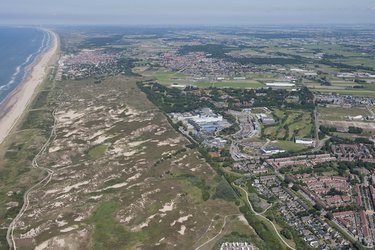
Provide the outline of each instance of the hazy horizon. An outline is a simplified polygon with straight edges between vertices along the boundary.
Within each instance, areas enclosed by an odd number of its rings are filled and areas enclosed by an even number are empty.
[[[74,1],[70,0],[51,3],[44,0],[15,0],[11,2],[6,1],[0,2],[0,25],[99,25],[223,25],[293,25],[346,24],[351,25],[375,23],[375,0],[362,0],[360,4],[356,1],[350,0],[332,0],[328,2],[321,0],[317,0],[313,2],[300,0],[287,0],[283,1],[275,0],[252,1],[236,0],[231,1],[217,0],[187,0],[162,0],[155,1],[143,0],[126,0],[122,1],[108,0],[106,2],[94,0],[86,0]]]

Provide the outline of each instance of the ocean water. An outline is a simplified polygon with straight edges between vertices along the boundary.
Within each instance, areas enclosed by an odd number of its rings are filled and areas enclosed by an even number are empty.
[[[42,53],[51,46],[51,38],[49,33],[40,29],[35,28],[13,27],[0,27],[0,103],[4,101],[9,94],[16,89],[19,84],[26,78],[31,65],[38,57]]]

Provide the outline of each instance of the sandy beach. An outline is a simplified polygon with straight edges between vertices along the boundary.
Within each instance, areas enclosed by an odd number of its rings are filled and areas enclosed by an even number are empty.
[[[51,64],[51,60],[58,51],[58,41],[57,36],[54,32],[50,32],[52,37],[52,44],[50,48],[35,61],[32,67],[28,76],[6,100],[1,104],[0,109],[0,144],[2,144],[4,140],[11,131],[16,124],[18,120],[29,104],[32,100],[35,91],[38,86],[47,78],[48,68]]]

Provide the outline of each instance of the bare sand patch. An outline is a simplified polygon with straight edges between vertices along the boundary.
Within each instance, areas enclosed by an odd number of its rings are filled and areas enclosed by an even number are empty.
[[[172,211],[174,207],[174,201],[171,201],[173,202],[167,203],[165,204],[162,209],[159,209],[160,212],[164,213],[170,211]]]
[[[60,232],[64,233],[72,231],[76,229],[78,229],[78,225],[74,225],[69,227],[68,227],[60,230]]]
[[[179,231],[178,232],[179,234],[184,235],[186,230],[186,226],[185,225],[181,225],[181,227]]]

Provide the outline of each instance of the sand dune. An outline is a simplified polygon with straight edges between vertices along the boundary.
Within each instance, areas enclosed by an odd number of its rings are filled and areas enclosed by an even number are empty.
[[[15,91],[1,104],[0,109],[0,145],[10,132],[15,125],[22,114],[28,105],[31,101],[33,96],[36,89],[43,81],[47,76],[49,66],[53,57],[58,51],[58,41],[57,36],[54,32],[50,32],[52,37],[52,46],[43,54],[39,57],[32,67],[30,71],[29,75],[25,81],[19,85]]]

